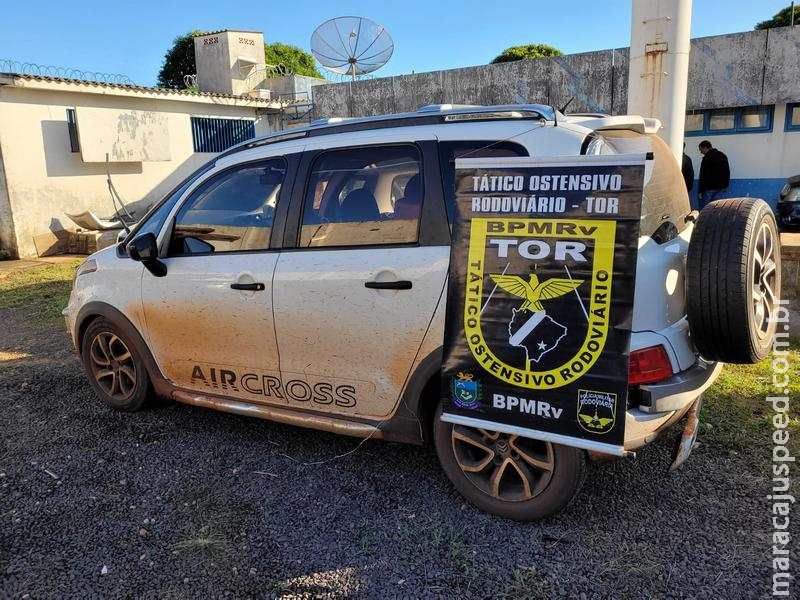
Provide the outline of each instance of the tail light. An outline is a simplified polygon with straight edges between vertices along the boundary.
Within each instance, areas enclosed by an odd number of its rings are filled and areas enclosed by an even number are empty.
[[[670,377],[673,373],[669,358],[663,346],[659,345],[638,350],[632,352],[630,356],[629,371],[629,385],[636,385],[656,382]]]

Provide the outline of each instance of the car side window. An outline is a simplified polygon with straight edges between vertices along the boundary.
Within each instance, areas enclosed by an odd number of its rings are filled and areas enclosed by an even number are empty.
[[[131,240],[141,235],[148,233],[152,233],[157,236],[160,232],[169,215],[176,204],[191,185],[214,166],[214,161],[210,161],[193,173],[175,188],[157,204],[151,207],[141,220],[137,226],[133,228],[127,239]]]
[[[464,141],[440,142],[439,148],[443,187],[448,215],[448,221],[452,224],[455,212],[455,159],[462,158],[509,157],[525,157],[530,155],[525,147],[515,142],[483,140],[481,141]]]
[[[226,171],[210,179],[193,192],[177,213],[170,240],[169,251],[170,256],[260,250],[268,249],[275,210],[286,171],[286,164],[282,157],[254,163],[247,163]]]
[[[406,144],[397,146],[363,147],[327,151],[319,156],[313,164],[306,191],[300,239],[300,247],[327,247],[409,243],[417,242],[423,194],[420,152],[416,146]]]

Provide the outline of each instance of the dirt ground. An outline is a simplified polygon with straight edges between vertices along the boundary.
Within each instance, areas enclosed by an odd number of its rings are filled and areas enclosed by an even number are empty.
[[[489,516],[465,504],[442,474],[432,449],[369,441],[344,458],[331,459],[357,446],[354,439],[164,402],[134,414],[117,413],[103,406],[92,392],[56,315],[13,304],[0,312],[0,598],[121,597],[156,598],[347,598],[653,598],[755,598],[769,595],[771,583],[769,432],[764,446],[731,437],[738,430],[724,420],[738,405],[722,383],[704,420],[700,444],[682,470],[668,476],[673,434],[645,449],[635,461],[594,464],[578,500],[560,514],[542,523],[520,524]]]

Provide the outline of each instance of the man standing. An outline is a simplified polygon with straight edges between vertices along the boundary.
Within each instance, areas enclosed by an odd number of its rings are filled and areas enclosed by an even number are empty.
[[[685,152],[685,141],[683,145],[684,150],[682,158],[682,173],[685,183],[687,189],[687,193],[691,193],[693,185],[694,177],[694,173],[693,164],[691,159]]]
[[[726,194],[730,179],[730,172],[728,160],[726,155],[713,147],[709,141],[703,140],[699,145],[699,150],[703,156],[700,169],[698,188],[699,209],[701,209],[711,201],[721,198]]]

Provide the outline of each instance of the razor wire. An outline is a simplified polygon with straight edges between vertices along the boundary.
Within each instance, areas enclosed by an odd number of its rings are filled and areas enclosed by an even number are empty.
[[[92,71],[87,71],[70,67],[62,67],[50,65],[42,65],[35,63],[18,61],[7,59],[0,59],[0,72],[45,78],[58,79],[83,80],[98,83],[134,86],[136,85],[129,77],[123,74]]]
[[[353,81],[353,76],[349,73],[337,73],[329,71],[325,71],[323,74],[323,78],[328,81],[336,83],[351,82]],[[372,74],[361,74],[355,76],[355,81],[368,80],[376,79],[376,76]]]

